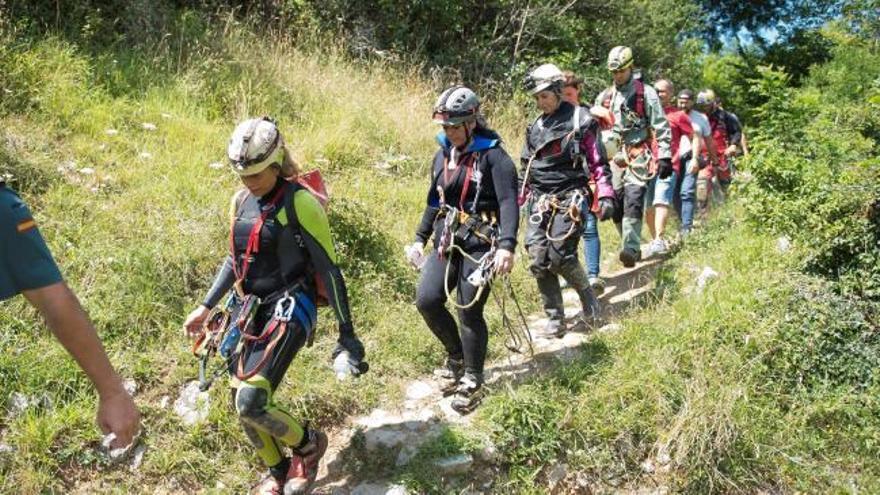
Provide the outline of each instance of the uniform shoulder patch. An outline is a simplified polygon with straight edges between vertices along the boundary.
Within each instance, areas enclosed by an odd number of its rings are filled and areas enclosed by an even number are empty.
[[[17,231],[20,235],[36,228],[36,223],[33,218],[29,218],[19,222],[17,225]]]

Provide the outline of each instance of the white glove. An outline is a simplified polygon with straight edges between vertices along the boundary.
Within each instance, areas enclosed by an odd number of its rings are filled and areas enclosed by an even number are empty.
[[[426,260],[424,253],[424,244],[420,242],[416,242],[411,245],[405,246],[404,251],[406,259],[416,270],[420,270]]]

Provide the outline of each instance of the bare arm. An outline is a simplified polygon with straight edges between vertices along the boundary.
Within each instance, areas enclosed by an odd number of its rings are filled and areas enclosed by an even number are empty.
[[[76,297],[63,281],[42,288],[23,291],[23,296],[39,310],[54,335],[76,361],[96,387],[100,397],[98,420],[99,425],[105,433],[114,432],[117,437],[113,447],[120,447],[130,444],[138,428],[139,415],[130,397],[112,366],[92,324]]]

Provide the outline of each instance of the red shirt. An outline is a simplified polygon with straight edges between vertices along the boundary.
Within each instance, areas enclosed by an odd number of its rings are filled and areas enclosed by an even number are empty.
[[[689,138],[693,136],[693,128],[690,119],[686,113],[674,107],[666,107],[664,110],[667,120],[670,124],[672,137],[670,145],[673,167],[676,173],[680,173],[679,144],[683,135],[688,136]]]

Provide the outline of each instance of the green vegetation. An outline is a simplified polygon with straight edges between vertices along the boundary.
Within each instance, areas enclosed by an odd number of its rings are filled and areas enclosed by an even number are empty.
[[[454,65],[492,94],[485,108],[515,155],[526,118],[521,95],[502,100],[528,64],[547,56],[590,77],[587,95],[608,82],[598,63],[609,45],[632,42],[648,76],[669,75],[681,86],[714,86],[746,123],[754,155],[742,164],[748,178],[735,184],[735,202],[719,212],[665,265],[648,305],[621,318],[622,331],[593,337],[576,362],[495,394],[478,413],[476,431],[446,430],[393,476],[420,492],[443,492],[445,486],[429,463],[447,454],[478,451],[487,437],[495,443],[503,469],[494,486],[499,493],[540,493],[549,470],[557,460],[588,482],[605,488],[667,485],[675,492],[880,492],[880,344],[877,305],[880,294],[880,72],[880,53],[870,15],[874,0],[848,2],[843,20],[809,32],[791,51],[700,52],[701,43],[678,32],[704,29],[685,15],[696,3],[618,2],[602,21],[579,22],[598,7],[586,2],[566,21],[530,24],[520,55],[505,45],[483,58],[485,45],[451,40],[466,27],[487,44],[495,36],[485,19],[509,18],[513,30],[523,2],[491,2],[485,11],[391,2],[380,12],[339,0],[318,13],[312,2],[279,2],[281,11],[230,11],[224,2],[131,2],[9,2],[10,16],[0,18],[0,170],[25,195],[69,282],[83,300],[122,375],[137,381],[148,453],[138,472],[110,468],[95,452],[99,436],[92,423],[95,396],[89,384],[20,298],[0,305],[0,404],[19,392],[44,403],[0,420],[0,442],[14,447],[13,454],[0,453],[0,493],[83,492],[242,491],[252,482],[258,461],[240,430],[222,383],[212,388],[210,421],[193,428],[183,427],[167,404],[197,372],[179,328],[186,313],[199,301],[225,251],[226,206],[238,183],[225,167],[225,142],[235,122],[251,115],[272,114],[305,167],[322,169],[332,191],[329,213],[372,371],[354,384],[336,384],[328,365],[335,332],[332,314],[322,312],[317,345],[298,356],[278,399],[297,413],[326,426],[398,398],[400,382],[429,373],[443,354],[412,306],[416,277],[401,256],[420,214],[436,130],[428,118],[434,93],[457,76],[426,76],[438,65]],[[528,312],[537,309],[535,289],[521,255],[513,280]],[[395,459],[351,459],[353,472],[386,469]],[[357,27],[377,15],[366,54],[358,52]],[[601,227],[605,258],[614,258],[617,234],[605,223]],[[700,291],[693,282],[705,265],[721,274]],[[602,39],[578,51],[553,48],[576,39]],[[446,28],[424,33],[404,29],[431,19]],[[503,337],[491,339],[490,359],[504,356]],[[777,250],[779,236],[790,239],[791,251]],[[625,26],[618,39],[607,35],[610,26]],[[493,308],[489,326],[498,328],[499,315]],[[335,14],[351,11],[337,26]]]

